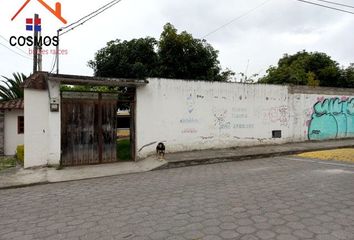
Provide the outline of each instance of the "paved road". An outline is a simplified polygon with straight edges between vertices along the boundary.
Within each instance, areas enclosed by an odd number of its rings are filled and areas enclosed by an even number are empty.
[[[284,157],[217,164],[165,170],[121,176],[8,190],[0,190],[0,239],[67,239],[172,239],[193,239],[197,240],[240,239],[254,240],[261,239],[293,240],[300,239],[354,239],[354,166],[320,164],[312,161],[299,161]]]

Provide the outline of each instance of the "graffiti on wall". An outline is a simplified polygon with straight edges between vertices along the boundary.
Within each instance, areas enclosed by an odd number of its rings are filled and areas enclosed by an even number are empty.
[[[218,109],[214,108],[213,111],[214,121],[214,125],[217,129],[221,130],[230,129],[231,127],[231,123],[228,121],[227,120],[228,111],[225,109]]]
[[[309,123],[308,132],[308,136],[309,140],[320,140],[337,138],[350,137],[354,137],[354,98],[327,98],[325,99],[320,99],[313,107],[314,112]]]
[[[186,112],[185,114],[179,121],[182,127],[181,133],[184,134],[194,134],[198,132],[196,126],[199,122],[199,119],[195,117],[196,102],[196,98],[192,93],[188,95],[186,99]],[[202,97],[198,95],[197,98]]]
[[[253,120],[251,116],[248,108],[240,107],[235,107],[233,108],[232,109],[232,119],[234,120],[232,126],[233,129],[252,129],[256,126],[252,123]]]
[[[280,123],[280,127],[281,126],[289,127],[290,117],[290,112],[288,106],[284,105],[283,106],[275,107],[269,109],[263,113],[263,121],[266,122],[276,123]]]

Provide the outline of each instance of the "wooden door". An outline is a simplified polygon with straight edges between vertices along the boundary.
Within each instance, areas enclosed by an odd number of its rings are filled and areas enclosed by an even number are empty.
[[[116,151],[116,128],[117,94],[86,93],[63,92],[61,106],[61,130],[62,134],[61,141],[61,147],[62,151],[61,162],[61,166],[71,166],[84,165],[117,162]]]

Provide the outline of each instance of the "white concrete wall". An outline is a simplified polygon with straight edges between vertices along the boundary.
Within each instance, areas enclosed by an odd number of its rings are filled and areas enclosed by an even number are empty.
[[[60,112],[50,112],[50,98],[47,90],[39,90],[25,89],[24,95],[25,111],[25,135],[24,139],[25,151],[25,168],[48,165],[55,165],[60,163],[60,135],[61,131],[60,116]],[[60,98],[59,84],[50,84],[49,88],[51,97],[56,98]]]
[[[321,140],[331,138],[354,137],[354,94],[344,96],[317,94],[311,93],[307,94],[299,93],[289,94],[291,87],[286,86],[226,83],[199,81],[191,81],[159,79],[149,79],[149,85],[137,88],[136,131],[136,150],[138,158],[142,158],[154,153],[157,142],[165,142],[167,152],[172,152],[266,144],[311,140]],[[60,86],[56,83],[49,83],[50,97],[47,90],[44,91],[25,89],[25,133],[24,137],[25,151],[25,167],[29,167],[59,164],[61,152],[61,121],[60,112],[49,112],[50,98],[56,98],[60,101]],[[272,138],[272,130],[281,130],[282,138]],[[326,113],[315,114],[314,105],[317,112],[321,111]]]
[[[222,148],[253,145],[312,140],[322,140],[338,138],[354,137],[354,95],[329,95],[337,93],[338,89],[310,88],[304,88],[308,93],[300,93],[288,94],[292,87],[272,85],[243,84],[197,81],[189,81],[165,79],[149,79],[149,85],[137,89],[136,131],[137,143],[136,149],[138,159],[153,153],[158,142],[165,142],[167,152],[187,151],[214,148]],[[282,130],[282,139],[272,138],[272,130]],[[318,115],[314,110],[316,102]],[[326,94],[319,93],[323,90]]]
[[[49,112],[48,120],[49,130],[48,135],[49,133],[49,142],[48,163],[51,165],[57,165],[60,163],[61,151],[61,113],[60,108],[58,112]],[[60,84],[58,83],[49,81],[50,97],[56,99],[60,102]],[[61,103],[59,106],[61,107]]]
[[[156,142],[164,141],[168,152],[195,150],[213,148],[223,148],[259,144],[279,143],[290,141],[292,137],[292,124],[290,120],[289,97],[287,87],[283,86],[238,84],[213,82],[157,79],[149,79],[149,85],[137,89],[136,129],[137,139],[137,157],[141,158],[155,152]],[[277,139],[272,138],[272,130],[282,130],[282,139]]]
[[[18,134],[18,116],[24,116],[24,111],[22,110],[6,110],[5,112],[4,125],[4,151],[5,155],[15,155],[17,146],[20,145],[24,144],[24,134]]]

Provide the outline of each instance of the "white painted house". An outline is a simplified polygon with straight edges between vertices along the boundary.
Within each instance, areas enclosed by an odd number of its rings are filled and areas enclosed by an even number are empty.
[[[0,155],[4,155],[9,156],[15,155],[17,146],[24,144],[24,106],[23,99],[16,99],[18,100],[13,100],[2,102],[0,102]]]

